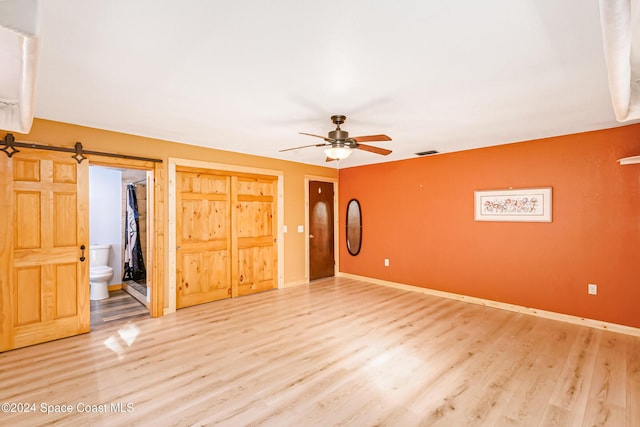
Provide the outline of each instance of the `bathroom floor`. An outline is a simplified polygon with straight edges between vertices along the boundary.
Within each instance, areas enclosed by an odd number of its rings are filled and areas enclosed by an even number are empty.
[[[136,291],[146,296],[147,289],[145,281],[140,283],[130,280],[126,281],[126,282],[129,287],[133,287]]]
[[[91,313],[91,330],[94,331],[108,323],[111,324],[120,321],[124,322],[132,320],[136,320],[150,317],[148,309],[136,299],[123,290],[111,291],[108,299],[96,301],[90,301]]]
[[[122,289],[136,299],[142,304],[146,304],[147,298],[147,292],[146,283],[138,283],[132,280],[125,280],[122,285]]]

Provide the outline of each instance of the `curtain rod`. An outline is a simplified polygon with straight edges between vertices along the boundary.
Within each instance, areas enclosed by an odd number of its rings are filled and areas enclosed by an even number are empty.
[[[162,160],[158,159],[112,153],[89,150],[84,150],[80,142],[77,141],[74,148],[64,147],[59,147],[23,142],[16,142],[13,134],[7,133],[4,138],[3,143],[0,144],[0,151],[4,151],[9,158],[14,154],[21,151],[15,148],[16,147],[37,149],[53,151],[68,152],[75,153],[74,155],[70,156],[76,160],[79,164],[87,158],[84,154],[126,159],[146,161],[157,163],[162,163]]]

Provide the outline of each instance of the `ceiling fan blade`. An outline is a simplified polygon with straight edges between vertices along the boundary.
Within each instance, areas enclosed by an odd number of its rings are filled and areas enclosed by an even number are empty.
[[[296,147],[279,150],[279,152],[282,152],[294,150],[311,147],[319,147],[327,145],[327,144],[322,143],[320,144],[314,144]]]
[[[328,157],[326,157],[326,162],[336,161],[337,159],[332,158]]]
[[[310,136],[323,139],[327,141],[329,141],[329,139],[327,137],[313,134],[301,132],[299,134]]]
[[[377,135],[359,136],[349,138],[359,143],[362,142],[366,142],[385,141],[389,141],[393,140],[388,136],[383,134],[379,134]]]
[[[392,153],[392,151],[387,149],[377,147],[363,144],[358,144],[355,148],[374,153],[382,155],[387,155],[391,153]]]

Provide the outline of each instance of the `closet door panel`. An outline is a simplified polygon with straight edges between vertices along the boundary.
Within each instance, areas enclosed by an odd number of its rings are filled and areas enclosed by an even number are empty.
[[[176,306],[180,308],[231,297],[230,262],[230,208],[229,177],[184,168],[176,172],[177,186],[177,221],[176,281],[177,285]]]
[[[238,295],[245,295],[267,290],[274,289],[275,278],[274,263],[274,249],[270,243],[263,246],[257,246],[253,244],[245,248],[239,249],[238,254],[239,275],[238,286]]]
[[[238,270],[233,274],[235,295],[240,296],[277,288],[277,261],[276,206],[277,182],[273,177],[255,176],[237,176],[232,181],[235,190],[234,198],[236,225],[233,236],[234,257],[233,261]]]

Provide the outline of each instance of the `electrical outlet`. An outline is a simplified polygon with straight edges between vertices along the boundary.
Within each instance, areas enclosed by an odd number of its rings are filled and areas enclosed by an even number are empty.
[[[591,295],[597,295],[597,284],[588,284],[588,294]]]
[[[384,259],[384,266],[387,267],[390,265],[389,259]]]

